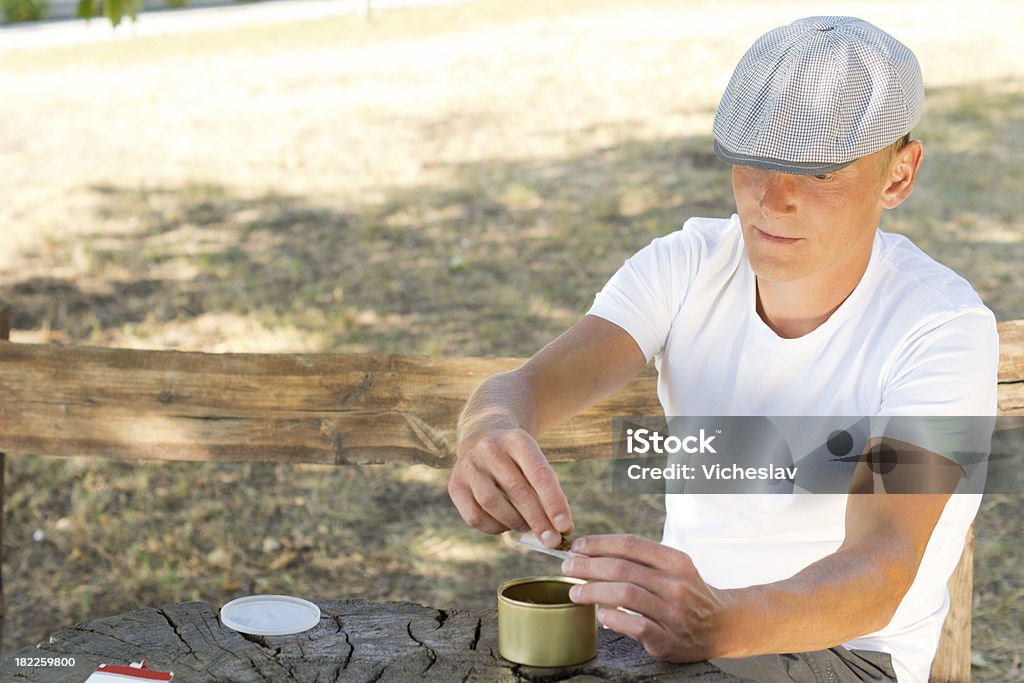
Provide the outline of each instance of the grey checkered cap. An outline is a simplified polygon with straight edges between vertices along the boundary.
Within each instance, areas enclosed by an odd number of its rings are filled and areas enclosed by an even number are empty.
[[[737,65],[716,112],[713,129],[716,154],[727,163],[759,167],[794,174],[817,174],[835,171],[898,140],[918,122],[923,110],[924,90],[919,64],[911,50],[888,34],[869,23],[854,17],[807,17],[768,32],[754,43]]]

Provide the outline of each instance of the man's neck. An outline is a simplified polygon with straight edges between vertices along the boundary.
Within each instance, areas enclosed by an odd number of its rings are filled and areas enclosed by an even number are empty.
[[[780,337],[789,339],[801,337],[815,330],[831,316],[853,292],[863,276],[868,264],[868,260],[847,271],[846,277],[824,281],[820,277],[792,282],[768,282],[756,278],[756,310],[761,319]]]
[[[778,336],[788,339],[801,337],[811,332],[825,322],[837,308],[839,304],[828,307],[817,305],[813,307],[797,302],[806,297],[788,296],[783,292],[781,296],[767,295],[763,294],[759,282],[756,306],[758,315]],[[765,306],[764,298],[769,298],[771,304]]]

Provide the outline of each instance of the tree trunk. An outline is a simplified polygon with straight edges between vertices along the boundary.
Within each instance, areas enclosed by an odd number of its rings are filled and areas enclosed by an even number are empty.
[[[601,629],[598,655],[588,662],[564,668],[531,668],[511,663],[498,656],[496,612],[447,611],[409,603],[378,603],[355,600],[320,600],[321,624],[305,633],[285,636],[247,636],[220,625],[216,611],[207,603],[185,603],[157,609],[145,609],[80,624],[54,634],[48,643],[16,653],[0,663],[0,680],[39,682],[84,681],[99,663],[125,664],[146,659],[149,669],[174,672],[174,679],[190,683],[290,681],[459,681],[580,680],[629,681],[653,679],[672,681],[699,679],[704,683],[740,681],[707,663],[676,665],[652,659],[635,640]],[[74,667],[17,666],[17,658],[48,658],[75,658]]]

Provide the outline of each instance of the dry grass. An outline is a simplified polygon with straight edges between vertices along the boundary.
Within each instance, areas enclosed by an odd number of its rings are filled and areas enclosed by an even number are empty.
[[[527,355],[574,321],[621,259],[691,215],[723,215],[732,211],[726,172],[709,151],[710,115],[735,60],[759,32],[807,13],[801,3],[564,2],[525,0],[383,14],[369,27],[344,19],[7,54],[0,64],[0,225],[0,299],[14,303],[14,339],[216,351],[384,351],[447,354]],[[519,558],[461,526],[444,492],[444,472],[410,469],[153,465],[9,457],[4,557],[8,614],[5,651],[32,643],[51,630],[87,617],[191,598],[220,603],[243,592],[276,591],[331,597],[405,598],[438,605],[485,606],[502,577],[552,568],[544,558]],[[1010,0],[967,5],[918,1],[842,3],[840,12],[864,16],[900,35],[920,55],[930,93],[926,120],[917,133],[926,143],[926,166],[914,197],[885,220],[970,279],[1002,319],[1024,318],[1024,226],[1019,214],[1024,113],[1024,58],[1008,25],[1024,25],[1024,10]],[[975,642],[978,681],[1020,680],[1024,641],[1021,498],[1004,496],[986,500],[978,524]],[[561,469],[583,531],[634,529],[656,537],[661,503],[610,497],[599,464],[578,464]]]

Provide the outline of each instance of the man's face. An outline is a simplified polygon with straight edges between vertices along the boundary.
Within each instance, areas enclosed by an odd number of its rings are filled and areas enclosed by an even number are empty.
[[[759,280],[766,282],[793,282],[811,277],[817,282],[827,282],[833,278],[849,277],[853,269],[858,280],[869,258],[874,234],[882,209],[880,201],[883,186],[883,173],[876,153],[861,158],[839,171],[821,176],[788,174],[734,164],[732,168],[733,190],[751,265]]]

